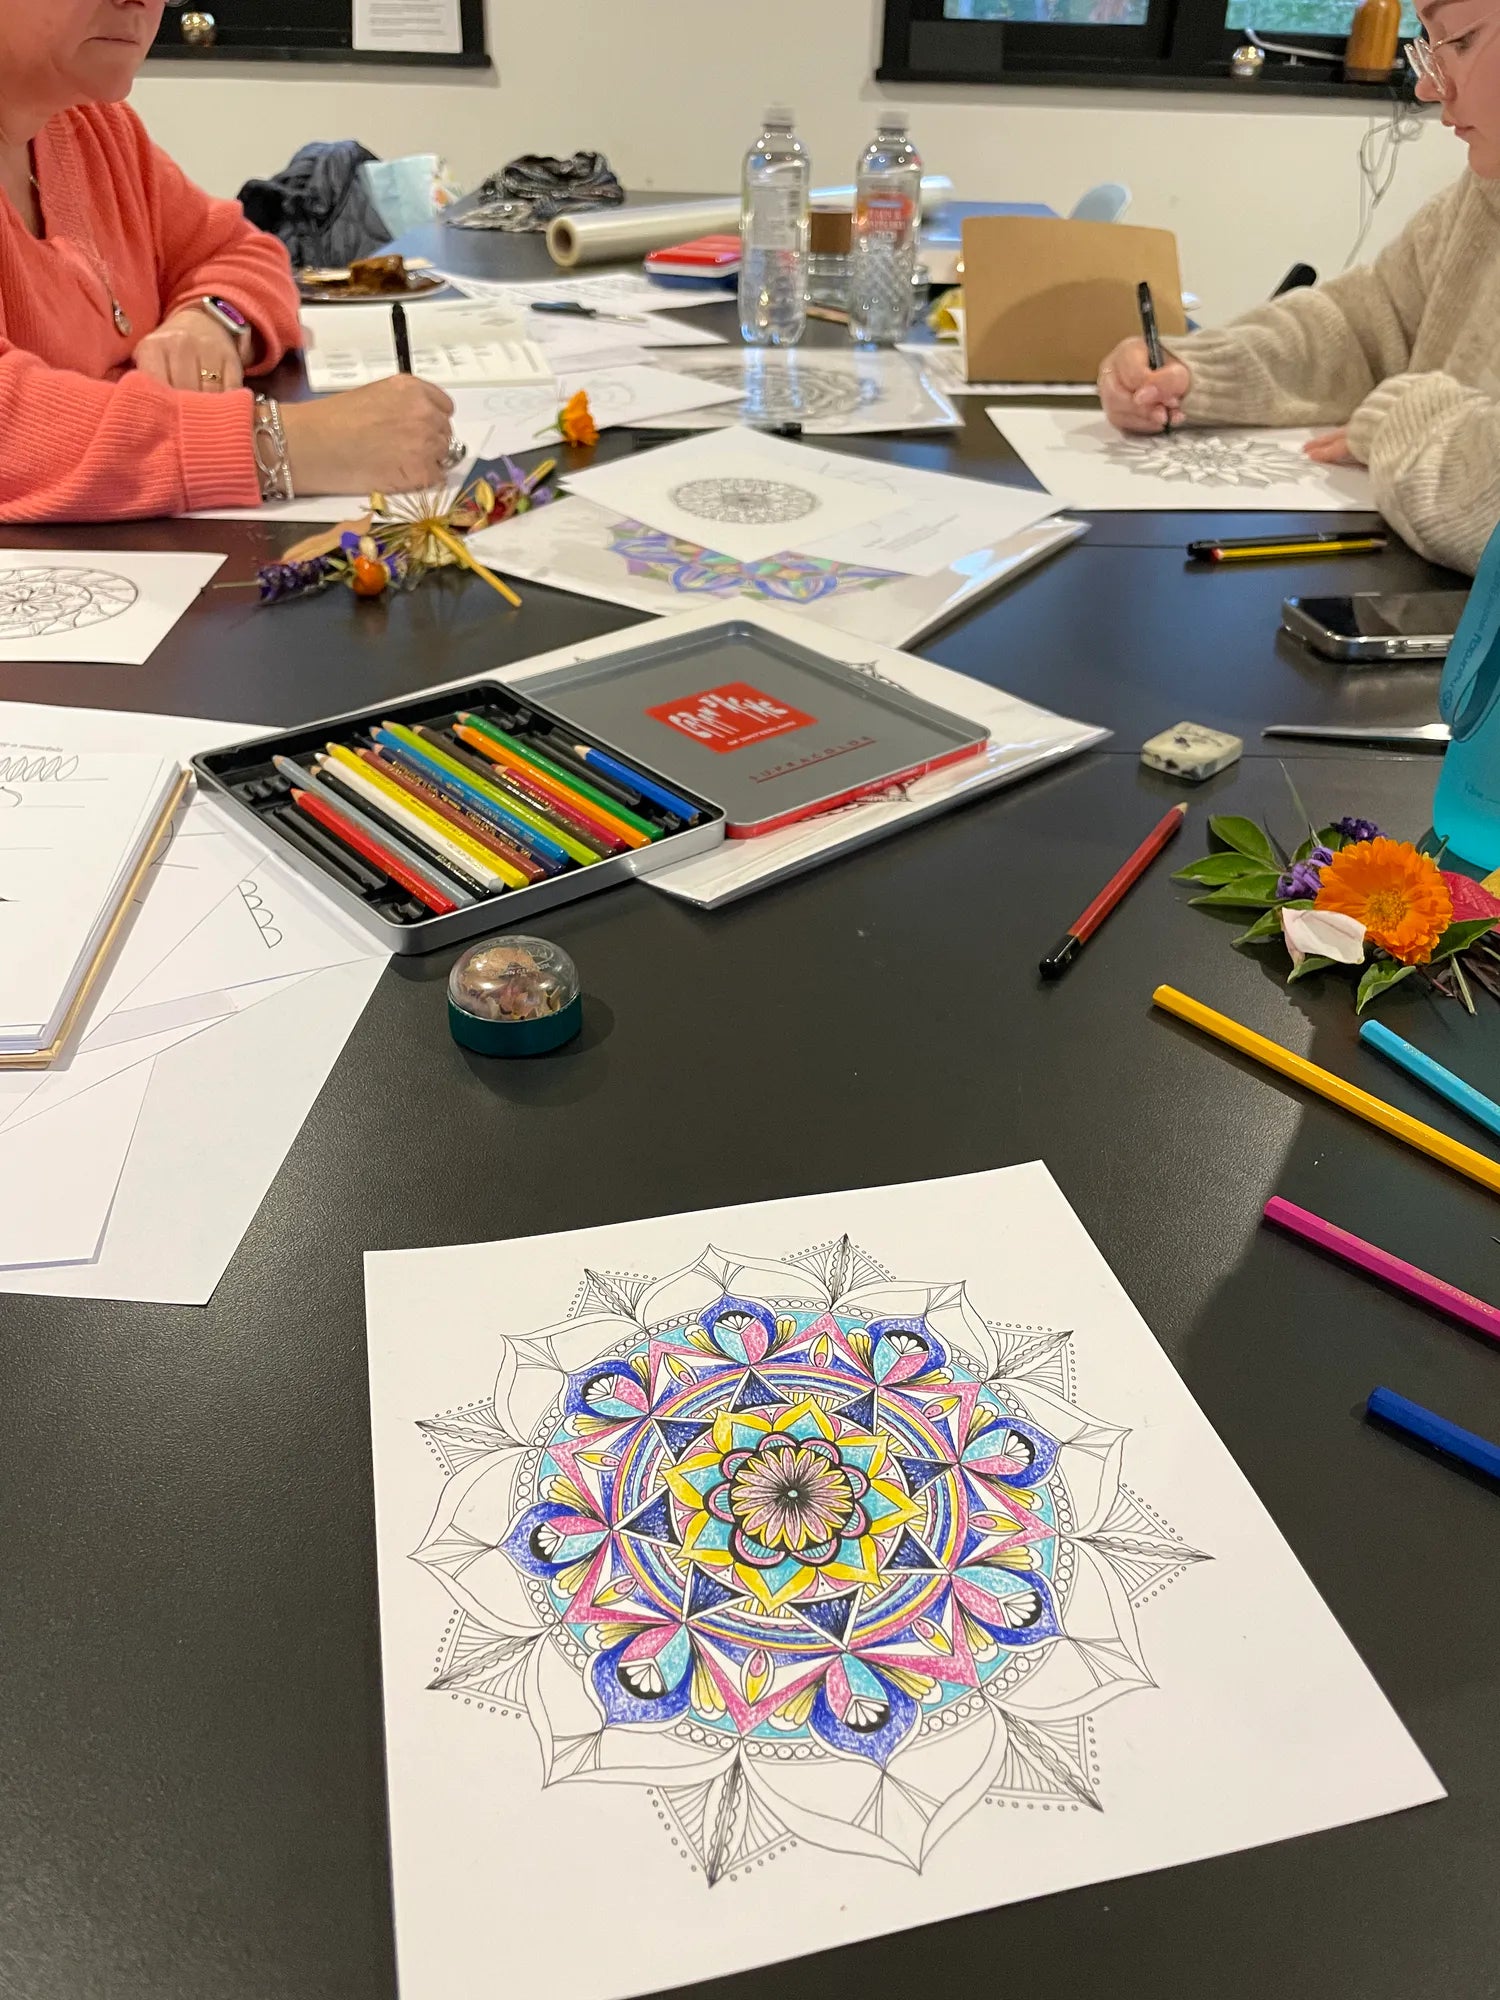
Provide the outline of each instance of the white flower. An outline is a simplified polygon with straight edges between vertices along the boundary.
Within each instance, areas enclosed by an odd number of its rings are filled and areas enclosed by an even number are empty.
[[[1334,911],[1282,907],[1281,918],[1284,940],[1295,965],[1299,965],[1309,956],[1314,955],[1344,964],[1361,964],[1365,958],[1366,928],[1354,917]]]

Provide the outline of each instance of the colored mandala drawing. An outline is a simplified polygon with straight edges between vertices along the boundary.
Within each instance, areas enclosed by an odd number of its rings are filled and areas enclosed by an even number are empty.
[[[415,1558],[454,1601],[431,1687],[453,1700],[530,1719],[543,1782],[640,1786],[691,1869],[712,1885],[797,1842],[921,1870],[945,1835],[984,1800],[1052,1811],[1104,1810],[1091,1718],[1106,1702],[1151,1686],[1135,1610],[1202,1558],[1121,1482],[1127,1433],[1074,1404],[1070,1335],[985,1322],[960,1284],[898,1281],[846,1238],[779,1261],[709,1250],[664,1279],[588,1272],[569,1318],[523,1337],[501,1337],[494,1396],[420,1425],[448,1480]]]
[[[132,581],[111,573],[80,567],[30,566],[0,570],[0,641],[59,635],[108,621],[128,610],[137,602],[138,590]]]
[[[610,529],[610,550],[624,558],[630,575],[667,584],[682,594],[717,597],[748,596],[766,601],[805,604],[857,590],[869,590],[898,577],[897,572],[795,555],[781,555],[746,564],[625,518],[614,521]]]
[[[1305,456],[1278,443],[1246,436],[1184,433],[1170,437],[1114,438],[1104,447],[1106,456],[1121,468],[1169,481],[1200,485],[1221,485],[1259,489],[1301,479],[1308,472],[1310,463]]]

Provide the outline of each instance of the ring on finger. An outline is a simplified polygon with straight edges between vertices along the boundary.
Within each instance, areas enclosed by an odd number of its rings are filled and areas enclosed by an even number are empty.
[[[466,445],[450,436],[448,447],[440,462],[444,470],[453,469],[460,465],[468,455]]]
[[[206,385],[221,386],[223,378],[219,371],[200,368],[199,373],[200,384]]]

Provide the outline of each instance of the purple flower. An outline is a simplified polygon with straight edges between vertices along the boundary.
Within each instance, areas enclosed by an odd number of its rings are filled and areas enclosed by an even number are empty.
[[[1278,880],[1276,893],[1278,900],[1315,899],[1321,885],[1321,871],[1333,858],[1332,850],[1319,845],[1303,860],[1292,865]]]
[[[1336,823],[1336,829],[1347,844],[1357,844],[1370,841],[1380,836],[1380,830],[1375,823],[1366,819],[1351,816],[1343,818]]]

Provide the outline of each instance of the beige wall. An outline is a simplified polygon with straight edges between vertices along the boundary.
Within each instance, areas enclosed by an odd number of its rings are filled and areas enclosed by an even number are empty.
[[[1064,211],[1095,180],[1122,178],[1135,192],[1131,219],[1177,231],[1186,283],[1203,297],[1206,318],[1220,319],[1264,296],[1294,260],[1308,260],[1327,276],[1342,266],[1358,227],[1357,148],[1368,122],[1361,108],[1334,101],[1245,101],[1220,96],[1028,89],[886,88],[874,83],[880,0],[551,0],[536,8],[489,0],[494,72],[392,71],[322,66],[226,64],[189,72],[176,63],[151,66],[134,99],[157,139],[212,191],[232,194],[249,175],[274,171],[307,139],[356,137],[382,156],[440,148],[466,186],[519,152],[600,147],[629,186],[714,192],[736,186],[739,160],[768,101],[792,101],[819,180],[847,180],[880,100],[908,104],[928,167],[951,175],[963,197],[1042,200]],[[1407,148],[1370,242],[1377,245],[1462,168],[1462,152],[1450,136],[1430,126]]]

